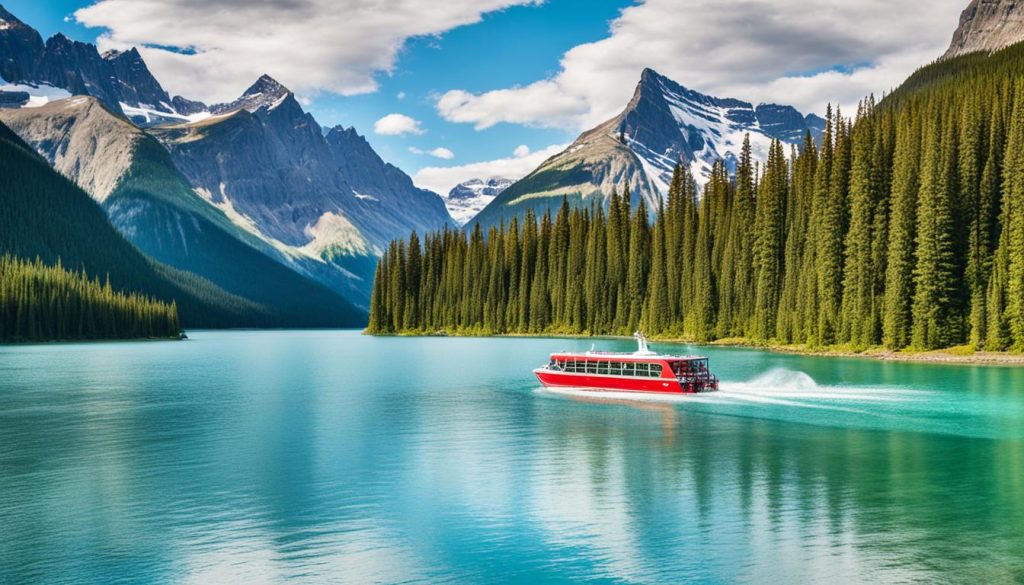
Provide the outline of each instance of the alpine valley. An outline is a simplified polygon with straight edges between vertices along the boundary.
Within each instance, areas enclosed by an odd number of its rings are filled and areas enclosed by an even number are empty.
[[[234,102],[210,105],[167,93],[150,72],[137,49],[100,54],[94,45],[73,41],[60,33],[44,42],[37,31],[0,6],[0,121],[58,171],[87,193],[119,234],[148,258],[147,262],[207,283],[241,306],[230,319],[201,319],[218,311],[182,307],[184,326],[334,326],[364,324],[377,257],[389,241],[415,230],[425,232],[456,226],[439,195],[415,187],[407,174],[382,160],[355,128],[336,127],[326,131],[302,108],[291,91],[268,76],[262,76]],[[83,259],[71,265],[94,277],[110,276],[115,289],[166,290],[153,283],[140,287],[136,277],[121,280],[108,266]],[[40,241],[5,247],[0,254],[20,249],[58,250],[86,245],[80,241],[53,242],[50,231],[17,232]],[[35,214],[59,222],[83,222],[61,206],[36,209]],[[49,252],[40,256],[68,264],[76,255]],[[157,296],[169,302],[177,297],[168,292]],[[5,202],[22,194],[4,191]],[[25,205],[43,205],[39,199],[20,201]]]

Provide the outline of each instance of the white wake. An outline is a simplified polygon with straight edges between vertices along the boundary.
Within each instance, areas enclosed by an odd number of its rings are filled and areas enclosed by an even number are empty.
[[[700,394],[655,394],[628,392],[600,391],[578,388],[540,388],[535,391],[539,394],[600,401],[622,401],[679,404],[758,404],[787,407],[839,410],[867,413],[854,407],[859,403],[902,402],[916,400],[925,392],[887,387],[864,387],[837,385],[820,385],[805,372],[779,368],[767,372],[747,381],[721,381],[720,391]]]

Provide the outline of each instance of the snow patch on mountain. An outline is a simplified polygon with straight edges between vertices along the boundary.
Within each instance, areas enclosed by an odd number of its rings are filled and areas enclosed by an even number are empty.
[[[174,113],[159,109],[147,104],[140,104],[140,106],[133,106],[124,102],[119,103],[126,117],[140,125],[149,125],[161,123],[185,123],[202,121],[212,116],[208,111],[199,112],[195,114],[185,115]]]

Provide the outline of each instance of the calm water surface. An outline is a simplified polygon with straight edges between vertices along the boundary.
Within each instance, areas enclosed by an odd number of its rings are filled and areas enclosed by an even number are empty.
[[[190,342],[0,346],[0,583],[448,582],[731,583],[863,582],[994,583],[1024,581],[1024,369],[885,363],[853,359],[807,358],[736,349],[703,349],[724,382],[719,395],[642,401],[542,391],[529,372],[553,351],[588,349],[590,340],[368,338],[353,332],[196,332]],[[632,350],[632,342],[597,341],[600,349]]]

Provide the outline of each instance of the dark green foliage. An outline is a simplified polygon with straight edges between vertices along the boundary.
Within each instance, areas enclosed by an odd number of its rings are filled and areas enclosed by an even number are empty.
[[[915,74],[901,89],[877,104],[870,96],[861,104],[853,122],[831,108],[821,147],[809,139],[788,155],[776,140],[763,167],[753,163],[748,139],[732,179],[721,162],[715,164],[698,204],[694,183],[683,166],[676,170],[663,208],[658,209],[652,224],[642,203],[630,217],[629,195],[612,194],[606,217],[600,205],[570,212],[565,204],[554,221],[529,217],[515,230],[495,229],[486,240],[475,232],[468,245],[484,262],[463,262],[466,234],[450,231],[433,237],[451,243],[433,255],[428,245],[421,262],[459,271],[463,287],[455,295],[467,295],[498,266],[520,266],[515,295],[529,294],[530,303],[507,309],[519,317],[499,324],[485,319],[475,308],[456,318],[425,319],[401,325],[387,314],[374,319],[370,332],[437,331],[484,333],[628,333],[641,326],[648,334],[702,340],[729,337],[807,345],[930,349],[965,344],[992,350],[1024,349],[1024,44],[987,57],[971,55],[932,65]],[[469,308],[508,301],[494,285],[485,297],[470,296]],[[444,280],[422,282],[418,298],[438,299]],[[378,295],[396,282],[384,273],[377,280]],[[385,256],[386,268],[401,260],[400,245]]]
[[[0,342],[32,342],[37,341],[160,338],[177,338],[180,331],[176,304],[160,302],[134,293],[115,292],[109,280],[103,285],[98,278],[90,280],[84,271],[70,272],[59,264],[48,266],[37,260],[30,262],[5,255],[0,257]]]

